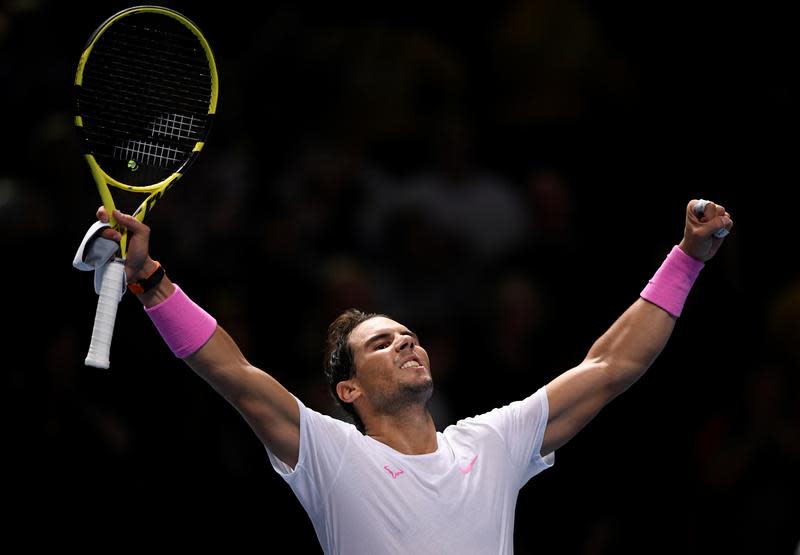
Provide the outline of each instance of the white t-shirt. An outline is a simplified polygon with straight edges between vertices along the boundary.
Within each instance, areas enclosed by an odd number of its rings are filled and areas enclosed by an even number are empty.
[[[301,423],[299,459],[294,471],[267,449],[273,467],[289,485],[310,517],[323,550],[328,554],[460,554],[512,554],[515,508],[519,489],[532,477],[553,464],[554,453],[541,457],[539,453],[548,416],[548,403],[545,389],[541,388],[531,396],[485,414],[463,420],[437,433],[437,449],[433,454],[405,455],[361,433],[352,425],[311,410],[298,401]]]

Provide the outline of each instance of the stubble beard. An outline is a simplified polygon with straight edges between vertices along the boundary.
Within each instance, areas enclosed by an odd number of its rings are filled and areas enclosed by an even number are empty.
[[[425,407],[432,396],[434,389],[433,380],[429,377],[428,379],[420,382],[410,383],[405,383],[401,385],[395,395],[383,397],[381,405],[386,413],[398,413],[419,406]]]

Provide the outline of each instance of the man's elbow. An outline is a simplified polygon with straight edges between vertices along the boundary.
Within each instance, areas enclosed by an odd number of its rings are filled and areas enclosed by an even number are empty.
[[[617,396],[623,393],[633,385],[648,369],[649,365],[644,365],[636,361],[611,358],[612,359],[603,360],[598,362],[606,376],[606,386],[612,399]]]

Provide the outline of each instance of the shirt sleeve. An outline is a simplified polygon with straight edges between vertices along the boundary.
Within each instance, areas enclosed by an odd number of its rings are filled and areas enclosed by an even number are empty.
[[[312,515],[321,508],[331,486],[337,477],[343,456],[353,435],[359,433],[355,426],[322,414],[306,407],[300,400],[295,397],[300,411],[300,440],[298,461],[294,468],[282,461],[265,445],[269,459],[274,470],[286,481],[308,513]]]
[[[520,401],[516,401],[475,418],[475,420],[482,421],[496,431],[504,441],[513,467],[519,469],[519,481],[521,486],[534,476],[554,464],[554,452],[542,457],[540,453],[549,413],[549,408],[546,390],[543,386],[530,396]]]

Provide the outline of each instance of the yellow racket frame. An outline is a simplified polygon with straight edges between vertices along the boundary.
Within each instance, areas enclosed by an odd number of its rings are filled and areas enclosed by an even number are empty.
[[[161,182],[145,186],[132,186],[121,182],[108,175],[97,162],[93,154],[89,153],[84,154],[104,206],[109,216],[109,223],[123,235],[120,244],[120,257],[125,260],[127,253],[127,232],[120,228],[113,216],[116,206],[108,186],[135,193],[148,194],[132,215],[142,221],[161,197],[183,174],[182,172],[204,147],[205,141],[197,141],[194,147],[192,156],[175,172]],[[171,9],[157,6],[136,6],[119,12],[111,17],[98,28],[90,39],[80,58],[74,83],[76,87],[82,86],[84,69],[94,46],[107,29],[121,18],[140,13],[157,13],[173,18],[185,26],[196,36],[208,59],[211,78],[211,98],[207,115],[213,116],[216,112],[219,93],[219,82],[215,58],[207,40],[195,24],[183,15]],[[84,128],[81,116],[75,115],[75,127]]]

